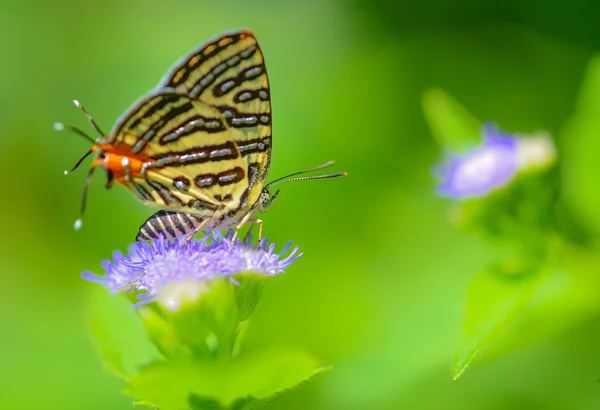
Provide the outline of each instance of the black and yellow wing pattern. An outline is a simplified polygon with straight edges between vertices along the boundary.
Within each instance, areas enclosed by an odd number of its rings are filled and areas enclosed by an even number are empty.
[[[141,163],[138,167],[131,163],[132,171],[124,184],[144,202],[162,209],[146,221],[140,229],[138,240],[153,239],[161,233],[171,237],[180,236],[193,230],[202,222],[205,229],[227,228],[236,225],[253,210],[261,194],[269,167],[272,147],[271,108],[269,86],[263,55],[253,34],[248,31],[239,31],[223,35],[201,46],[176,63],[153,92],[132,106],[115,125],[108,142],[122,151],[126,150]]]

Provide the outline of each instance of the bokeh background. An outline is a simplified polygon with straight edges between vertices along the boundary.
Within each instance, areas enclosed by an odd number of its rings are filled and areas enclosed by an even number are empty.
[[[265,54],[272,87],[275,145],[270,178],[335,159],[348,178],[286,185],[264,222],[268,237],[282,244],[292,238],[306,254],[284,275],[270,283],[253,318],[248,343],[255,345],[291,345],[305,348],[334,366],[334,370],[270,401],[264,409],[600,409],[600,325],[597,302],[582,319],[536,337],[536,327],[526,329],[528,343],[513,343],[520,335],[499,337],[459,382],[452,381],[450,371],[459,340],[468,283],[496,252],[479,238],[457,231],[448,221],[448,201],[436,198],[430,168],[441,157],[420,108],[421,93],[433,85],[448,91],[483,120],[495,121],[508,131],[547,130],[557,136],[574,109],[586,65],[600,45],[596,2],[581,0],[567,2],[467,0],[422,0],[414,3],[385,0],[321,1],[155,1],[7,0],[0,5],[0,157],[2,234],[0,238],[1,293],[0,302],[0,407],[8,409],[129,409],[133,400],[120,392],[121,383],[103,371],[89,340],[85,312],[87,298],[93,286],[78,277],[84,268],[100,272],[99,262],[132,241],[140,223],[152,212],[120,186],[105,192],[103,176],[98,172],[90,188],[88,209],[82,231],[74,232],[85,169],[66,177],[62,174],[90,147],[81,137],[52,130],[53,121],[63,121],[94,132],[70,100],[78,98],[106,131],[134,100],[152,88],[176,59],[206,39],[231,28],[248,27],[256,33]]]

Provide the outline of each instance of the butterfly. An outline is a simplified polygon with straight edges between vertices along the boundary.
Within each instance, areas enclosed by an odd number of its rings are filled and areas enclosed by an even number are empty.
[[[88,156],[93,155],[93,162],[85,182],[82,196],[80,217],[75,224],[76,230],[81,227],[89,183],[96,168],[100,167],[107,175],[107,189],[117,183],[123,185],[143,202],[160,209],[142,224],[136,237],[138,241],[151,240],[163,235],[169,239],[185,235],[191,238],[201,231],[236,228],[235,238],[240,228],[247,223],[259,225],[259,242],[262,237],[262,220],[256,216],[268,209],[278,196],[279,190],[271,194],[269,188],[291,181],[339,177],[347,173],[291,178],[298,175],[331,166],[332,161],[317,167],[294,173],[265,184],[272,153],[272,120],[269,82],[262,52],[252,31],[243,30],[224,34],[205,43],[177,62],[150,93],[133,104],[117,121],[110,134],[105,134],[91,116],[76,99],[74,104],[83,111],[100,136],[94,140],[78,128],[60,123],[55,123],[55,129],[72,131],[91,141],[93,145],[68,173],[76,169]]]

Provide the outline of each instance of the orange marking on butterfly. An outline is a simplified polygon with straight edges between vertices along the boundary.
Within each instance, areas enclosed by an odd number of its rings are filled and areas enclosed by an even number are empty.
[[[120,141],[118,144],[97,144],[92,147],[93,153],[101,149],[102,155],[95,159],[93,166],[101,166],[107,170],[111,171],[116,181],[126,186],[129,185],[126,179],[126,172],[124,158],[129,161],[130,174],[132,178],[140,176],[142,167],[144,163],[151,162],[143,153],[133,154],[131,146]]]

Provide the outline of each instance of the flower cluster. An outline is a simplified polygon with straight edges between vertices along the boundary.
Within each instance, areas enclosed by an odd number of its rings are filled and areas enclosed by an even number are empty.
[[[162,237],[151,243],[138,242],[131,245],[126,256],[118,251],[114,252],[112,261],[106,259],[100,264],[105,271],[103,277],[88,271],[82,273],[83,279],[102,284],[113,293],[123,290],[127,292],[136,292],[141,305],[155,300],[162,289],[172,283],[191,280],[200,281],[208,281],[219,276],[228,278],[237,285],[234,275],[243,272],[250,272],[273,276],[281,273],[302,255],[297,246],[285,257],[292,244],[289,242],[280,252],[276,253],[274,243],[269,243],[267,239],[262,240],[259,247],[238,240],[231,242],[232,231],[224,235],[214,233],[199,240],[193,239],[186,243],[184,238],[170,241]]]
[[[482,197],[494,190],[505,186],[512,181],[518,172],[531,169],[542,168],[554,162],[556,155],[556,148],[548,135],[526,136],[513,135],[501,131],[492,124],[487,124],[483,126],[482,139],[482,144],[461,155],[450,154],[446,162],[435,169],[435,174],[441,180],[436,190],[440,196],[456,199],[465,198]]]

